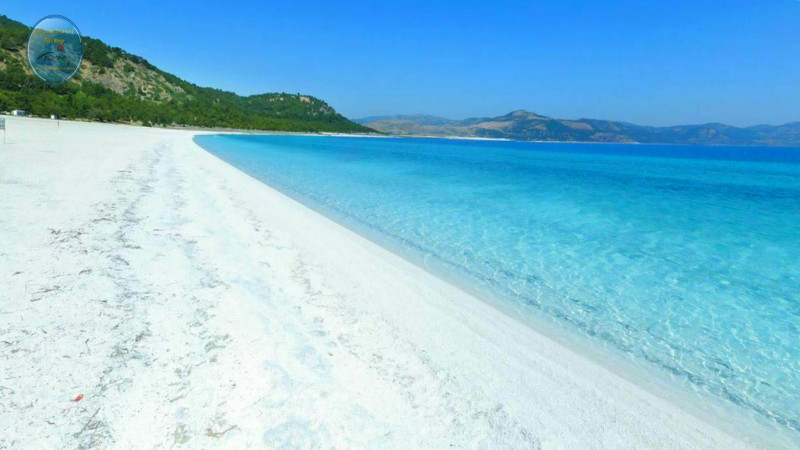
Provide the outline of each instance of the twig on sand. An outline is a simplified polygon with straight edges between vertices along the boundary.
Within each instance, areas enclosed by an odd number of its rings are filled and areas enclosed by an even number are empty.
[[[59,285],[55,285],[55,286],[48,287],[36,292],[32,293],[33,298],[29,301],[34,302],[40,301],[43,297],[42,296],[38,297],[35,297],[36,295],[45,294],[56,291],[60,291],[61,287]]]
[[[56,285],[55,286],[51,286],[43,289],[39,291],[34,292],[33,294],[46,293],[48,293],[54,291],[60,290],[60,286]]]
[[[215,432],[213,431],[209,428],[206,432],[206,436],[211,437],[218,438],[233,430],[234,429],[239,428],[235,425],[233,425],[223,431],[219,432]]]
[[[81,430],[73,436],[77,437],[87,428],[94,418],[98,413],[100,409],[99,406],[98,408],[95,412],[89,419]]]

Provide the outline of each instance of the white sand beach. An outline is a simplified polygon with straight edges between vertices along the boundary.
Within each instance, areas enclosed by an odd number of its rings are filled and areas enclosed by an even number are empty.
[[[224,163],[191,142],[195,132],[48,120],[9,118],[7,143],[0,147],[0,448],[541,448],[548,449],[635,448],[640,449],[745,448],[749,445],[559,344],[462,291]]]

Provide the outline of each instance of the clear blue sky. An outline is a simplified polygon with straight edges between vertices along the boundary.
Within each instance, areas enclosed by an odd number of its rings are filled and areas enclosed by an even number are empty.
[[[454,118],[500,115],[519,108],[561,118],[603,118],[655,125],[713,122],[743,125],[800,121],[800,0],[786,0],[518,1],[440,1],[398,2],[362,1],[160,1],[14,0],[3,2],[0,12],[30,25],[46,14],[61,14],[73,19],[83,33],[140,55],[161,68],[197,84],[248,94],[277,91],[310,93],[325,100],[348,117],[419,112]]]

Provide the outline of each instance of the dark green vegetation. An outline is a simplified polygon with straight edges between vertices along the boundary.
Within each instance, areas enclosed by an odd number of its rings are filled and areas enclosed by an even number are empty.
[[[391,134],[404,135],[449,136],[496,138],[539,141],[650,143],[719,145],[773,145],[800,146],[800,121],[778,126],[763,125],[741,128],[720,124],[712,124],[660,127],[641,126],[628,123],[589,119],[571,120],[556,119],[521,110],[496,118],[477,118],[458,121],[421,115],[367,117],[356,121],[374,129]]]
[[[64,118],[85,119],[108,122],[121,122],[165,126],[190,126],[263,130],[349,132],[372,132],[375,131],[346,119],[323,101],[310,96],[280,93],[243,96],[217,89],[200,87],[160,70],[144,59],[89,37],[84,38],[84,61],[78,74],[66,84],[59,86],[49,86],[39,80],[30,72],[25,56],[25,47],[30,28],[21,23],[0,15],[0,111],[23,109],[33,115],[49,117],[52,113]]]

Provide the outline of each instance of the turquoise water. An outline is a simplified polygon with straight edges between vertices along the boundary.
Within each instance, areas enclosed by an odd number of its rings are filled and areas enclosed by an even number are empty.
[[[663,373],[691,389],[715,396],[792,433],[800,430],[800,149],[522,143],[451,140],[226,135],[196,137],[197,142],[215,155],[268,184],[391,247],[404,249],[423,265],[456,274],[475,290],[496,296],[521,313],[535,315]]]

